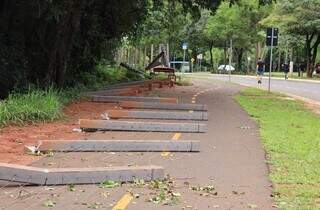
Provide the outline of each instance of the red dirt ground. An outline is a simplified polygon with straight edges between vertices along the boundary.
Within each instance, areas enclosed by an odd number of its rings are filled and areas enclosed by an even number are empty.
[[[87,134],[72,131],[74,128],[78,128],[78,122],[79,118],[88,119],[98,119],[106,110],[114,107],[114,104],[99,103],[95,103],[87,101],[82,101],[78,102],[74,102],[63,109],[67,119],[55,122],[49,122],[30,124],[23,126],[10,126],[0,129],[0,162],[7,163],[24,164],[28,164],[40,158],[39,156],[24,154],[24,144],[33,144],[40,140],[60,140],[64,139],[73,140],[84,138]]]

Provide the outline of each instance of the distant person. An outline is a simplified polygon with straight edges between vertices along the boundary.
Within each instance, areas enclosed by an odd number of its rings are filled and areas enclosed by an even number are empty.
[[[320,74],[320,63],[317,63],[315,68],[316,74]]]
[[[288,62],[284,62],[286,63],[282,64],[282,71],[283,71],[285,76],[285,80],[289,79],[288,78],[289,68],[289,63]]]
[[[306,67],[305,63],[303,62],[301,62],[299,66],[299,77],[303,77],[303,72],[305,71]]]
[[[259,57],[257,64],[257,70],[258,84],[262,84],[262,77],[264,73],[265,68],[265,64],[264,61],[260,58]]]

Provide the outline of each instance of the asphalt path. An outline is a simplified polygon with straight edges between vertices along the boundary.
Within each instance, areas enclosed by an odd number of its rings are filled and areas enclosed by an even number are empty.
[[[136,132],[114,131],[93,132],[86,138],[100,140],[171,140],[175,141],[194,140],[200,141],[200,152],[191,153],[187,152],[91,152],[52,153],[52,155],[44,156],[38,161],[34,162],[32,166],[48,168],[101,167],[137,165],[156,165],[164,167],[165,173],[169,175],[172,186],[168,189],[157,189],[145,184],[138,186],[129,183],[113,188],[102,188],[98,185],[76,185],[72,191],[69,186],[25,186],[6,188],[0,188],[0,209],[11,210],[18,210],[49,209],[47,208],[58,210],[62,209],[75,210],[100,209],[143,210],[157,209],[162,210],[175,210],[179,209],[192,210],[218,209],[225,210],[229,209],[240,210],[251,209],[272,210],[274,205],[272,194],[272,184],[268,179],[268,168],[265,157],[265,152],[261,144],[258,125],[239,105],[234,99],[234,95],[244,88],[239,85],[218,81],[198,79],[193,79],[194,86],[177,86],[173,88],[166,87],[144,94],[151,97],[176,97],[180,103],[191,103],[206,104],[208,108],[209,120],[200,123],[206,123],[209,130],[205,133],[183,133],[157,132]],[[168,205],[148,201],[153,198],[163,200],[167,199]],[[178,198],[176,202],[170,195],[174,193]],[[187,121],[176,120],[182,123]],[[141,121],[136,119],[132,121]]]
[[[294,80],[286,80],[279,78],[271,78],[271,91],[273,91],[290,94],[302,97],[320,102],[320,82],[316,81],[310,81],[302,80],[304,81]],[[262,83],[260,86],[257,82],[257,78],[253,76],[245,76],[231,75],[231,82],[247,86],[263,88],[264,89],[268,89],[268,77],[263,77]],[[204,77],[207,79],[211,79],[225,81],[229,81],[229,76],[221,74],[199,73],[193,73],[192,76],[200,77]]]

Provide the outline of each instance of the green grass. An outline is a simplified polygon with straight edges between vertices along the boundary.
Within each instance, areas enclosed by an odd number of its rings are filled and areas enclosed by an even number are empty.
[[[313,76],[312,78],[308,78],[306,72],[304,72],[302,77],[299,77],[298,72],[293,72],[291,75],[289,72],[288,76],[289,80],[290,78],[293,79],[298,79],[315,80],[320,80],[320,77],[318,76]],[[271,76],[273,77],[280,78],[284,78],[284,72],[271,72]],[[269,76],[269,71],[265,71],[264,76]],[[254,72],[250,72],[249,76],[250,75],[254,76],[257,74]],[[235,74],[237,75],[238,73],[236,72]]]
[[[308,78],[306,73],[304,72],[302,77],[299,77],[298,72],[293,72],[291,75],[289,72],[288,76],[289,78],[296,79],[304,79],[315,80],[319,80],[320,78],[317,76],[311,77],[313,78]],[[282,72],[272,72],[271,75],[273,77],[284,78],[284,73]],[[265,72],[265,76],[267,76],[270,74],[267,72]]]
[[[275,197],[279,209],[320,209],[320,117],[304,107],[302,102],[290,100],[284,96],[276,93],[270,94],[262,90],[252,88],[248,88],[237,95],[236,99],[239,103],[260,125],[260,134],[268,155],[268,161],[271,167],[270,178],[274,185]]]
[[[193,84],[191,81],[191,79],[183,77],[183,78],[178,79],[176,83],[178,86],[192,86]]]
[[[22,124],[26,122],[45,121],[52,121],[58,119],[62,117],[62,113],[59,111],[62,105],[58,91],[51,89],[47,91],[35,90],[31,90],[24,94],[12,94],[5,100],[0,102],[0,126],[4,126],[10,124]]]
[[[95,90],[100,89],[109,84],[145,79],[143,77],[127,70],[104,65],[98,65],[97,70],[95,74],[83,73],[81,79],[82,83],[72,88],[67,88],[62,90],[58,90],[51,88],[45,91],[44,90],[34,89],[30,88],[22,93],[11,93],[8,98],[0,102],[0,128],[10,124],[21,125],[28,123],[33,123],[43,121],[54,121],[63,117],[62,107],[70,102],[82,99],[82,93],[88,90]]]
[[[98,78],[100,79],[100,83],[104,84],[112,84],[122,82],[126,82],[140,80],[145,79],[143,76],[131,71],[129,71],[123,68],[117,67],[113,67],[105,65],[97,65]],[[92,81],[91,83],[95,82],[96,81]]]

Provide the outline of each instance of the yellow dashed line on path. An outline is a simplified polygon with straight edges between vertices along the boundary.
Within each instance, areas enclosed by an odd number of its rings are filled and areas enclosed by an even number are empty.
[[[170,152],[162,152],[161,155],[162,157],[166,157],[169,156]]]
[[[179,140],[180,136],[181,138],[181,133],[175,133],[173,137],[172,136],[172,140]]]
[[[117,203],[112,209],[113,210],[124,210],[129,204],[133,199],[133,197],[131,193],[126,193]]]
[[[181,133],[175,133],[171,139],[172,140],[179,140],[180,136],[181,138]],[[166,157],[170,155],[170,152],[165,152],[165,151],[161,153],[162,158],[163,157]]]

